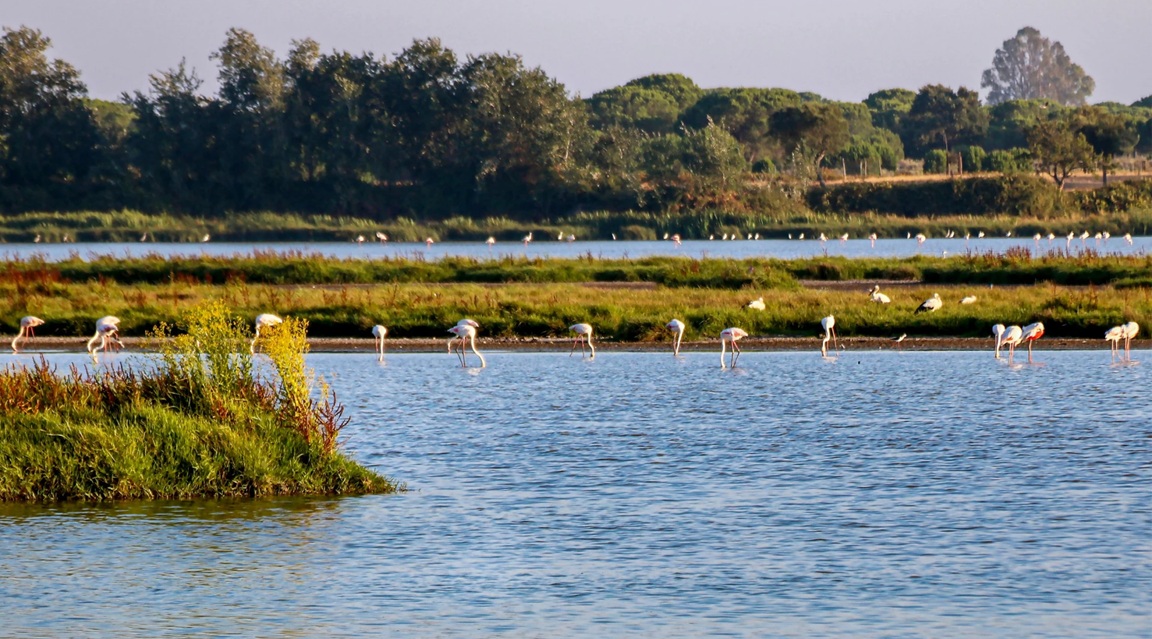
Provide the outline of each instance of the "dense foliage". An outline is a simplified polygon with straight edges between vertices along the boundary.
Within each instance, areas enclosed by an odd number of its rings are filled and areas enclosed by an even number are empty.
[[[127,209],[219,220],[241,211],[341,215],[376,221],[503,217],[518,222],[538,222],[584,211],[755,214],[803,206],[804,190],[831,172],[867,176],[894,172],[907,154],[928,159],[928,170],[1020,172],[1038,167],[1061,183],[1067,170],[1114,169],[1118,157],[1152,148],[1152,106],[1108,104],[1071,109],[1055,101],[1025,96],[984,107],[972,89],[928,85],[919,90],[885,89],[856,104],[778,88],[701,88],[682,74],[645,76],[584,99],[570,95],[562,84],[513,55],[485,54],[460,58],[436,39],[418,40],[391,58],[370,53],[325,52],[312,40],[295,41],[284,60],[242,29],[231,29],[213,56],[220,84],[216,95],[204,95],[198,73],[181,63],[150,78],[150,89],[123,95],[119,103],[89,99],[76,68],[49,57],[50,41],[34,28],[5,29],[0,47],[0,213]]]

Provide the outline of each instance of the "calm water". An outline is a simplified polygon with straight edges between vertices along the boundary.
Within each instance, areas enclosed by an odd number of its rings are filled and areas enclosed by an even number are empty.
[[[795,240],[684,241],[680,247],[669,241],[578,241],[574,242],[538,241],[525,246],[514,242],[501,242],[491,248],[480,242],[443,242],[429,247],[422,243],[310,243],[298,242],[254,243],[122,243],[0,244],[0,257],[15,258],[40,257],[48,261],[58,261],[75,256],[85,260],[100,256],[128,257],[155,254],[166,256],[220,256],[247,255],[256,251],[313,254],[342,258],[376,259],[394,257],[435,260],[450,256],[462,256],[484,259],[507,257],[593,257],[607,259],[676,255],[692,257],[762,257],[793,258],[829,255],[853,257],[902,257],[920,255],[960,255],[970,252],[1003,252],[1014,247],[1026,248],[1038,255],[1057,250],[1076,253],[1088,248],[1102,253],[1145,254],[1152,248],[1152,237],[1135,237],[1130,246],[1121,237],[1103,241],[1077,239],[1070,243],[1063,239],[1034,241],[1030,238],[930,239],[921,244],[909,239],[877,240],[874,247],[868,240],[829,241]]]
[[[309,362],[331,380],[355,421],[346,431],[346,449],[354,458],[407,482],[413,492],[397,496],[84,506],[0,505],[0,596],[5,636],[242,635],[246,636],[573,637],[673,636],[798,637],[1152,637],[1152,416],[1147,393],[1152,363],[1110,366],[1107,352],[1037,352],[1037,365],[1006,366],[986,353],[868,352],[823,361],[816,353],[746,353],[735,370],[720,370],[717,354],[603,353],[592,363],[558,353],[489,353],[489,368],[461,370],[447,354],[389,355],[382,366],[371,355],[321,354]]]

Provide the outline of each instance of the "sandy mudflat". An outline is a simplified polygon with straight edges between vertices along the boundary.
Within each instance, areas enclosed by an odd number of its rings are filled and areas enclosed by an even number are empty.
[[[992,338],[971,338],[909,337],[900,345],[887,338],[860,337],[839,340],[845,350],[888,350],[929,351],[952,350],[990,350],[995,346]],[[572,340],[567,338],[521,338],[517,339],[479,338],[476,345],[480,350],[566,352],[571,348]],[[748,337],[739,342],[744,351],[773,351],[820,350],[820,339],[814,336],[807,338],[783,337]],[[374,347],[373,339],[345,338],[311,338],[309,342],[311,352],[371,352]],[[83,352],[87,338],[38,337],[30,344],[21,344],[21,353],[72,351]],[[385,352],[404,353],[446,352],[447,338],[430,339],[388,339]],[[1034,345],[1034,350],[1108,349],[1108,343],[1102,339],[1068,339],[1044,337]],[[670,342],[625,342],[595,341],[598,351],[640,352],[670,349]],[[719,350],[719,340],[683,341],[682,350],[690,352]],[[150,344],[145,338],[123,338],[127,351],[147,350]],[[1144,343],[1134,343],[1134,347],[1144,348]]]

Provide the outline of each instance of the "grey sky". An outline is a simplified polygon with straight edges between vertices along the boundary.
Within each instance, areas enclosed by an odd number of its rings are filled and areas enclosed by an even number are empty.
[[[815,2],[736,0],[661,1],[593,0],[558,2],[543,0],[410,0],[403,2],[375,0],[3,0],[2,25],[37,27],[55,43],[52,53],[79,68],[92,96],[114,100],[121,92],[147,88],[147,75],[176,66],[182,57],[206,80],[205,89],[214,93],[216,70],[208,55],[221,46],[228,27],[245,28],[283,57],[293,39],[314,38],[324,50],[370,51],[390,57],[418,38],[437,37],[460,56],[489,52],[516,53],[584,97],[649,73],[680,72],[707,88],[722,86],[778,87],[816,92],[828,98],[859,101],[875,90],[894,87],[914,89],[930,83],[978,88],[982,70],[989,67],[995,50],[1025,24],[1064,44],[1069,56],[1097,80],[1092,102],[1115,101],[1127,104],[1152,93],[1152,71],[1147,34],[1152,21],[1152,2],[1145,0],[821,0]]]

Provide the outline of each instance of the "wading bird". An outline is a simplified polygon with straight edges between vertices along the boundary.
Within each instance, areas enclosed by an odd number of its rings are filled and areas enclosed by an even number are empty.
[[[496,239],[492,236],[490,236],[486,241],[486,245],[487,245],[490,250],[495,243],[496,243]]]
[[[255,345],[260,336],[261,329],[267,329],[282,324],[283,320],[279,317],[272,314],[265,313],[257,316],[255,320],[255,334],[253,339],[250,344],[250,353],[255,355]]]
[[[476,321],[465,317],[457,322],[456,326],[463,326],[472,328],[474,332],[481,327]],[[454,343],[459,339],[461,343],[460,348],[462,352],[465,345],[464,342],[464,337],[458,334],[454,333],[454,337],[449,340],[447,344],[448,348],[448,354],[452,353]]]
[[[869,239],[872,247],[874,248],[876,240],[878,239],[877,234],[874,232],[869,235]]]
[[[380,243],[387,243],[388,239],[387,235],[381,232],[376,232],[375,235],[377,239]]]
[[[935,293],[932,298],[930,298],[924,302],[916,309],[915,313],[928,312],[933,312],[942,307],[942,301],[938,293]]]
[[[995,339],[995,358],[1000,359],[1000,351],[1003,338],[1006,328],[1003,324],[995,324],[992,328],[992,333]]]
[[[960,304],[972,304],[977,301],[977,297],[973,295],[963,297],[960,301]]]
[[[523,239],[522,241],[525,247],[533,240],[533,236],[532,232],[529,232]]]
[[[829,340],[833,340],[834,348],[839,349],[838,340],[835,333],[835,319],[833,315],[830,315],[821,319],[820,323],[824,331],[821,347],[822,356],[827,356],[827,344]]]
[[[891,340],[897,344],[898,348],[902,348],[902,343],[907,338],[907,334],[905,333]]]
[[[371,332],[374,338],[374,345],[375,349],[378,354],[378,358],[381,362],[383,360],[385,348],[384,343],[387,332],[386,327],[378,324],[373,327]]]
[[[1028,362],[1032,363],[1032,343],[1043,336],[1045,329],[1043,323],[1037,322],[1026,326],[1022,330],[1022,334],[1021,341],[1028,343]]]
[[[579,323],[570,326],[570,330],[575,333],[575,337],[572,349],[570,352],[570,357],[574,352],[576,345],[579,344],[582,352],[582,360],[585,354],[584,344],[586,343],[591,352],[589,360],[595,359],[595,350],[592,342],[593,332],[593,327],[587,323]]]
[[[682,337],[685,330],[685,323],[678,319],[673,319],[665,325],[665,328],[674,332],[675,334],[673,348],[674,356],[678,356],[680,348]]]
[[[1130,359],[1130,341],[1136,336],[1139,331],[1139,326],[1135,321],[1131,321],[1121,326],[1124,330],[1123,336],[1125,343],[1125,357]]]
[[[433,238],[429,237],[427,237],[425,241],[426,247],[426,248],[430,249],[435,242]]]
[[[14,354],[18,352],[18,342],[22,339],[28,340],[34,337],[34,328],[42,325],[46,322],[44,320],[34,316],[26,316],[21,318],[19,323],[20,327],[18,334],[16,335],[11,344]]]
[[[466,324],[462,322],[447,330],[461,340],[459,355],[462,367],[467,367],[466,354],[464,350],[465,343],[470,337],[470,343],[472,351],[476,354],[480,361],[480,368],[486,367],[486,361],[477,349],[475,343],[477,330],[475,326]]]
[[[871,290],[869,296],[871,302],[883,304],[887,304],[891,302],[891,299],[886,295],[879,292],[880,287],[877,283]]]
[[[86,349],[91,355],[95,356],[96,351],[102,349],[107,351],[110,342],[115,347],[123,347],[122,342],[118,338],[118,326],[120,319],[114,316],[106,316],[96,320],[96,330],[94,336],[86,343]],[[100,340],[100,345],[96,345],[96,340]]]
[[[1006,346],[1010,349],[1009,356],[1009,363],[1013,359],[1015,347],[1020,343],[1023,334],[1022,329],[1018,326],[1013,325],[1003,329],[999,338],[997,350],[997,360],[999,357],[999,349]]]
[[[730,365],[734,368],[741,350],[736,342],[741,339],[748,336],[747,332],[740,328],[732,327],[723,330],[720,334],[721,344],[721,362],[722,368],[726,368],[725,363],[725,348],[727,344],[731,343],[732,352]]]
[[[750,302],[746,305],[746,308],[762,311],[766,309],[766,306],[764,302],[763,297],[757,299]]]
[[[1119,342],[1124,338],[1124,325],[1121,325],[1110,328],[1104,335],[1104,340],[1111,342],[1110,349],[1113,362],[1114,361],[1118,352]]]

